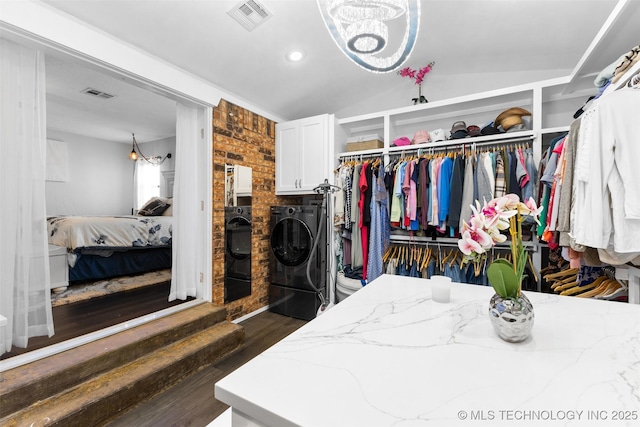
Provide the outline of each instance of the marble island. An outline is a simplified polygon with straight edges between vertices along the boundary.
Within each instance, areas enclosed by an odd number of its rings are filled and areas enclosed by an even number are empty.
[[[640,305],[527,292],[536,315],[532,335],[522,343],[514,344],[503,341],[494,333],[487,314],[492,287],[452,283],[451,302],[442,304],[431,301],[430,280],[384,275],[215,384],[215,397],[231,406],[233,426],[317,426],[326,427],[456,425],[464,426],[559,425],[567,426],[640,425]]]

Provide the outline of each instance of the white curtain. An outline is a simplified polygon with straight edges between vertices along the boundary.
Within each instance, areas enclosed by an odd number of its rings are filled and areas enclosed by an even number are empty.
[[[134,208],[137,210],[141,208],[147,201],[153,197],[158,197],[160,194],[160,166],[152,164],[142,159],[138,159],[135,163],[134,178]]]
[[[173,215],[174,219],[172,243],[172,277],[169,301],[177,299],[183,300],[190,296],[197,297],[198,283],[197,260],[199,239],[197,234],[200,208],[198,204],[198,174],[194,172],[198,167],[197,145],[199,140],[198,135],[198,108],[178,104],[176,118],[176,147]]]
[[[11,346],[26,347],[29,338],[44,335],[52,336],[54,332],[50,298],[50,280],[47,236],[45,218],[46,120],[45,69],[44,53],[25,47],[7,40],[0,40],[0,112],[3,121],[0,127],[0,193],[2,201],[0,211],[0,314],[7,319],[4,342],[0,343],[0,353],[10,350]]]

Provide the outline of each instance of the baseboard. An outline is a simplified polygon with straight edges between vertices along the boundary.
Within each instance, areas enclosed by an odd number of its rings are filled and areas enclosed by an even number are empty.
[[[236,323],[236,324],[249,319],[254,316],[263,312],[267,311],[270,307],[268,305],[260,308],[256,310],[238,318],[232,321],[232,323]]]

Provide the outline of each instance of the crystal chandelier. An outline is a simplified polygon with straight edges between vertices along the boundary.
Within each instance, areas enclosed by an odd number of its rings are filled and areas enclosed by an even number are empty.
[[[333,39],[347,57],[366,70],[381,73],[391,72],[397,69],[406,61],[413,50],[419,29],[420,13],[420,0],[317,0],[323,19]],[[405,29],[402,41],[393,53],[386,52],[386,56],[381,56],[389,46],[389,29],[387,23],[404,16],[406,21]]]

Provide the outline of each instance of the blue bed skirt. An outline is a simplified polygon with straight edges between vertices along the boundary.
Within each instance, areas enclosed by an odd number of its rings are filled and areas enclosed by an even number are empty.
[[[155,270],[171,268],[172,262],[171,247],[166,248],[143,248],[119,252],[114,252],[109,256],[85,254],[80,253],[73,268],[69,268],[69,282],[105,279],[118,276],[139,274]]]

